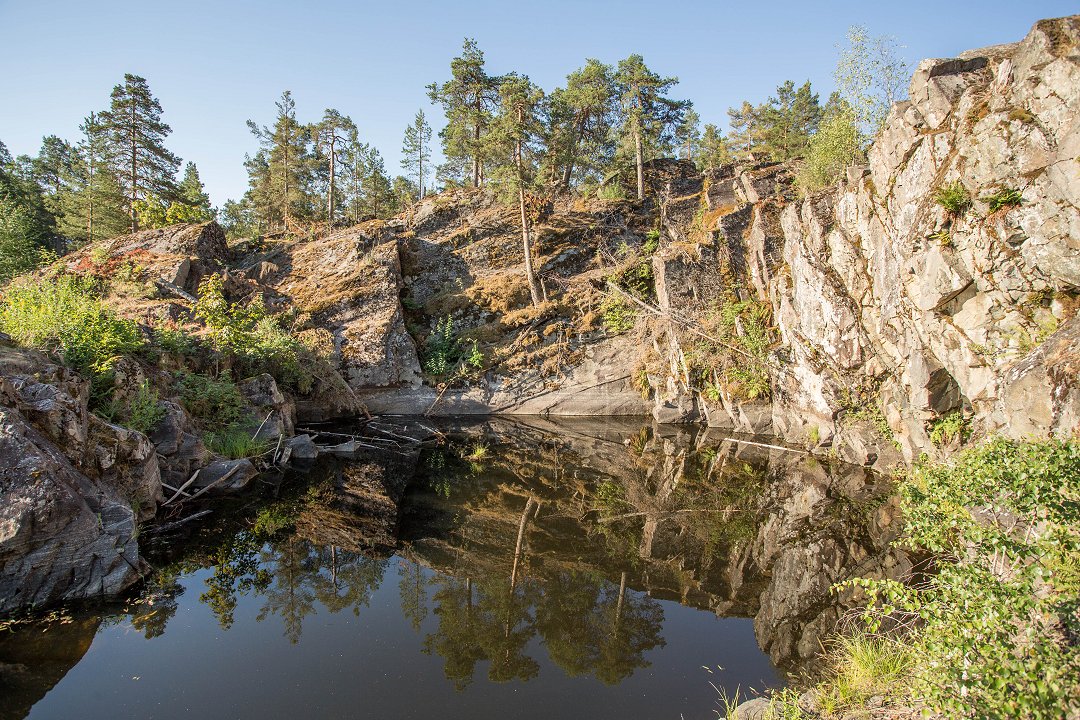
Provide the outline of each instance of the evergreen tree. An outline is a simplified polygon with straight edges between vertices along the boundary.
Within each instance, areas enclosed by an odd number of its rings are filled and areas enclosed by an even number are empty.
[[[332,228],[337,218],[336,208],[337,188],[337,169],[343,164],[345,147],[349,140],[356,132],[355,122],[335,109],[326,109],[322,121],[313,129],[317,147],[322,157],[328,172],[327,190],[326,195],[327,219]]]
[[[733,161],[733,156],[729,142],[719,131],[715,124],[706,124],[701,141],[700,151],[696,161],[699,168],[704,171],[714,170],[722,165]]]
[[[419,198],[420,188],[407,177],[399,175],[395,177],[392,183],[389,205],[387,212],[388,216],[392,216],[404,211],[414,204]]]
[[[789,80],[777,88],[777,97],[771,97],[758,111],[763,150],[774,160],[783,161],[805,156],[811,135],[817,130],[821,114],[817,93],[812,92],[809,80],[796,90],[793,82]]]
[[[747,101],[743,101],[739,109],[732,108],[728,109],[730,131],[727,137],[732,151],[737,160],[755,162],[755,152],[758,148],[760,137],[759,121],[760,109],[756,108]]]
[[[5,283],[13,277],[36,267],[47,259],[46,247],[52,236],[52,218],[46,209],[41,189],[30,175],[29,168],[19,167],[30,163],[18,163],[12,159],[6,147],[0,142],[0,284]]]
[[[363,161],[366,175],[362,182],[364,194],[364,205],[371,216],[381,219],[392,216],[392,182],[386,173],[384,160],[377,149],[369,146]]]
[[[464,42],[461,56],[454,58],[451,63],[451,79],[441,85],[433,83],[427,87],[429,98],[444,107],[447,123],[440,133],[444,154],[449,161],[468,162],[471,166],[471,182],[474,187],[481,187],[484,177],[484,141],[498,103],[500,78],[488,75],[484,66],[484,57],[475,40],[467,38]]]
[[[178,187],[177,200],[168,206],[165,218],[166,224],[208,222],[214,219],[215,215],[210,203],[210,198],[206,193],[196,166],[193,162],[188,162],[185,167],[184,177]]]
[[[677,144],[684,160],[696,161],[700,150],[701,136],[699,127],[700,117],[688,104],[683,120],[676,129],[675,134]]]
[[[101,114],[100,121],[107,140],[116,175],[126,195],[132,233],[138,229],[136,201],[151,194],[170,200],[175,194],[174,178],[179,166],[179,159],[164,147],[164,140],[171,130],[161,119],[162,108],[158,100],[152,96],[145,78],[125,73],[123,84],[113,87],[110,110]]]
[[[117,235],[130,230],[130,218],[127,211],[128,198],[116,176],[105,133],[98,114],[91,113],[79,127],[84,136],[72,149],[71,162],[65,167],[57,202],[59,209],[57,220],[59,234],[71,244],[78,245]]]
[[[530,207],[528,195],[535,179],[537,147],[542,130],[540,119],[543,93],[525,77],[510,74],[502,79],[499,111],[491,133],[493,155],[499,162],[498,182],[516,195],[519,205],[525,272],[533,304],[538,305],[544,301],[542,288],[533,270]]]
[[[647,156],[664,151],[669,145],[672,130],[682,121],[690,102],[672,100],[664,96],[678,81],[676,77],[664,78],[651,71],[645,64],[642,56],[634,54],[619,63],[614,79],[620,103],[620,133],[625,141],[632,144],[637,174],[637,199],[644,199],[644,175],[643,166]]]
[[[611,138],[616,106],[616,91],[611,67],[594,59],[587,59],[585,66],[568,75],[566,87],[557,89],[551,95],[548,110],[549,125],[546,138],[550,156],[549,161],[554,178],[564,189],[569,188],[576,171],[581,175],[595,175],[600,164],[610,159],[613,152]]]
[[[402,150],[403,157],[401,163],[402,169],[416,173],[419,198],[424,198],[425,179],[429,171],[427,164],[430,160],[430,142],[432,131],[426,120],[423,110],[421,108],[416,115],[413,124],[407,126],[404,134]]]
[[[260,155],[249,159],[247,163],[252,191],[262,201],[255,206],[265,215],[260,224],[270,227],[289,227],[293,220],[311,218],[312,160],[310,150],[310,128],[297,122],[294,101],[290,91],[286,90],[275,104],[277,112],[273,128],[261,127],[249,120],[248,127],[261,144]]]

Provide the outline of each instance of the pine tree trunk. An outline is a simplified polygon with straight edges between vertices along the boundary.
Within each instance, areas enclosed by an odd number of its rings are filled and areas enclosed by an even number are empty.
[[[635,127],[634,134],[636,162],[637,178],[637,198],[642,201],[645,197],[644,186],[643,159],[643,144],[640,129]]]
[[[134,98],[131,99],[130,138],[131,161],[130,180],[131,195],[130,200],[130,231],[133,233],[137,231],[137,223],[135,207],[134,207],[137,196],[137,152],[135,122],[135,103]]]
[[[328,224],[330,229],[333,230],[334,216],[334,199],[336,159],[333,141],[331,139],[330,154],[330,172],[329,181],[328,204]]]
[[[521,143],[519,141],[515,147],[515,160],[518,176],[518,189],[522,234],[525,273],[530,290],[531,300],[534,306],[540,305],[543,300],[542,291],[533,269],[529,226],[525,198]]]

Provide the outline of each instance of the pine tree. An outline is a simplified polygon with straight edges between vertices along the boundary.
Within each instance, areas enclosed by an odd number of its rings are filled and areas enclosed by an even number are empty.
[[[688,105],[682,121],[675,131],[676,141],[684,160],[696,161],[700,150],[701,136],[699,127],[700,117],[692,107]]]
[[[727,137],[736,160],[755,162],[755,154],[760,143],[760,133],[759,122],[760,110],[744,100],[739,109],[732,108],[728,109],[730,131]]]
[[[167,200],[175,195],[174,177],[179,167],[179,159],[164,147],[164,140],[171,130],[161,119],[162,109],[158,100],[152,96],[145,78],[125,73],[123,84],[115,86],[112,92],[110,109],[102,114],[100,121],[109,145],[111,159],[114,163],[114,169],[127,198],[131,232],[138,230],[136,201],[154,193]]]
[[[310,219],[312,207],[311,197],[312,161],[310,150],[310,128],[297,122],[294,101],[290,91],[285,91],[276,103],[277,114],[273,128],[261,127],[249,119],[248,126],[261,145],[260,155],[248,160],[247,165],[254,195],[261,199],[256,205],[261,213],[266,213],[261,223],[269,227],[289,227],[294,219]]]
[[[420,188],[407,177],[399,175],[395,177],[392,183],[390,200],[388,211],[388,215],[393,216],[405,210],[414,204],[419,198]]]
[[[386,173],[384,160],[377,149],[370,146],[363,161],[366,169],[366,176],[363,180],[364,199],[366,207],[373,217],[381,219],[390,216],[392,192],[392,182]]]
[[[611,138],[616,106],[616,91],[611,67],[594,59],[586,59],[586,65],[568,75],[566,87],[557,89],[550,95],[548,112],[549,124],[546,137],[553,177],[564,189],[569,188],[576,172],[582,175],[596,174],[600,164],[610,159],[613,149]]]
[[[511,74],[504,77],[501,86],[499,113],[495,120],[491,134],[492,154],[499,162],[499,183],[516,194],[519,205],[525,272],[533,304],[538,305],[543,302],[543,291],[533,269],[529,191],[535,178],[537,147],[542,130],[540,119],[543,92],[526,78]]]
[[[682,121],[690,102],[672,100],[664,96],[678,81],[676,77],[664,78],[651,71],[645,64],[642,56],[634,54],[619,63],[614,79],[620,102],[621,125],[620,133],[627,142],[632,143],[637,175],[637,199],[644,199],[644,163],[647,155],[663,151],[668,146],[673,128]]]
[[[462,55],[453,59],[451,63],[451,80],[441,85],[433,83],[427,87],[429,99],[443,105],[448,123],[440,133],[444,155],[451,161],[466,161],[471,164],[471,179],[473,187],[481,187],[484,177],[484,138],[492,121],[494,111],[498,104],[500,78],[488,75],[484,66],[484,57],[475,40],[468,38],[464,41]]]
[[[130,201],[115,173],[116,163],[111,155],[106,131],[100,120],[100,115],[91,113],[79,127],[84,136],[74,148],[75,155],[64,184],[68,187],[61,200],[63,210],[60,216],[60,234],[78,243],[90,243],[120,234],[131,228],[127,205]]]
[[[715,124],[706,124],[701,141],[700,151],[696,161],[699,168],[704,171],[712,171],[727,163],[733,162],[733,155],[728,140],[722,136]]]
[[[327,220],[332,228],[336,220],[337,171],[344,159],[344,149],[349,140],[356,132],[356,125],[348,116],[344,116],[335,109],[326,109],[322,120],[314,129],[316,144],[328,171],[327,190],[326,194]]]
[[[769,98],[758,111],[763,150],[774,160],[782,161],[804,156],[811,136],[817,129],[821,114],[818,97],[812,90],[809,80],[796,90],[793,82],[789,80],[777,88],[777,96]]]
[[[215,215],[210,203],[210,198],[206,193],[196,166],[193,162],[188,162],[185,167],[184,177],[178,187],[177,200],[170,204],[165,215],[166,224],[208,222],[214,219]]]
[[[416,173],[419,198],[423,199],[425,188],[425,179],[429,171],[427,164],[430,159],[430,142],[432,131],[422,109],[416,114],[413,124],[406,127],[403,139],[402,151],[403,157],[401,163],[402,169]]]

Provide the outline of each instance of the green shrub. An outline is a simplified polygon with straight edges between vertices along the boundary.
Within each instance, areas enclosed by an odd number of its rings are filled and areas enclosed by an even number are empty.
[[[847,167],[859,161],[862,157],[859,131],[854,111],[846,104],[839,111],[821,122],[817,132],[811,137],[806,158],[796,177],[796,183],[803,194],[812,193],[834,184],[842,177]]]
[[[182,373],[177,376],[181,403],[187,412],[199,421],[203,428],[211,432],[219,432],[249,418],[245,400],[236,385],[227,374],[215,379],[206,375],[194,373]]]
[[[1080,562],[1080,439],[1027,442],[996,439],[958,454],[947,464],[917,465],[901,488],[906,544],[936,556],[937,572],[916,585],[864,579],[853,583],[868,590],[872,601],[866,616],[874,627],[886,615],[902,620],[909,631],[902,641],[912,650],[911,682],[903,683],[938,717],[1062,719],[1080,713],[1080,645],[1074,641],[1080,628],[1080,602],[1072,569]]]
[[[483,367],[484,356],[475,340],[466,345],[455,333],[453,319],[448,315],[436,323],[435,329],[428,337],[422,366],[429,375],[442,376],[452,374],[458,377],[463,377]]]
[[[135,397],[131,400],[128,411],[127,427],[142,433],[147,433],[165,418],[166,411],[160,400],[158,393],[144,380],[141,384]]]
[[[622,298],[615,296],[610,296],[605,299],[600,308],[605,328],[608,333],[614,335],[625,333],[634,327],[636,320],[636,312]]]
[[[195,309],[196,317],[203,321],[209,331],[210,341],[216,349],[230,356],[245,376],[264,372],[272,375],[281,386],[307,394],[312,390],[314,379],[310,364],[315,360],[303,345],[279,324],[278,318],[268,314],[260,297],[248,304],[230,303],[224,298],[223,279],[213,274],[200,284],[198,301]]]
[[[982,199],[988,203],[990,212],[995,213],[1003,208],[1021,205],[1023,201],[1022,192],[1014,188],[1003,188]]]
[[[946,414],[929,425],[929,436],[932,443],[937,446],[950,445],[957,437],[962,443],[967,441],[971,434],[970,422],[961,409]]]
[[[950,215],[957,216],[962,215],[971,206],[971,195],[959,179],[939,188],[934,195],[935,202],[947,211]]]
[[[652,255],[658,248],[661,234],[659,230],[655,229],[647,232],[646,236],[646,240],[642,247],[642,253],[646,255]]]
[[[119,317],[102,303],[103,286],[97,281],[72,275],[62,275],[54,279],[15,283],[6,289],[0,303],[0,328],[23,345],[51,352],[58,352],[67,365],[85,374],[91,379],[94,404],[101,405],[105,400],[105,393],[111,386],[113,365],[118,356],[134,354],[144,348],[145,342],[135,322]]]

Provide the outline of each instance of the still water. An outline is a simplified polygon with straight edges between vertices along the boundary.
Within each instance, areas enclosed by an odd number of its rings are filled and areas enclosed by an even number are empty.
[[[267,478],[259,492],[217,506],[204,521],[144,539],[144,551],[158,574],[124,603],[64,610],[60,621],[25,624],[0,635],[0,719],[15,718],[716,718],[718,688],[730,692],[780,686],[794,673],[810,670],[821,641],[845,611],[846,596],[828,590],[846,577],[889,573],[904,562],[890,547],[897,509],[886,483],[858,468],[830,466],[799,453],[764,448],[702,429],[657,428],[627,421],[564,422],[489,420],[445,425],[448,441],[435,448],[322,461],[306,471]]]

